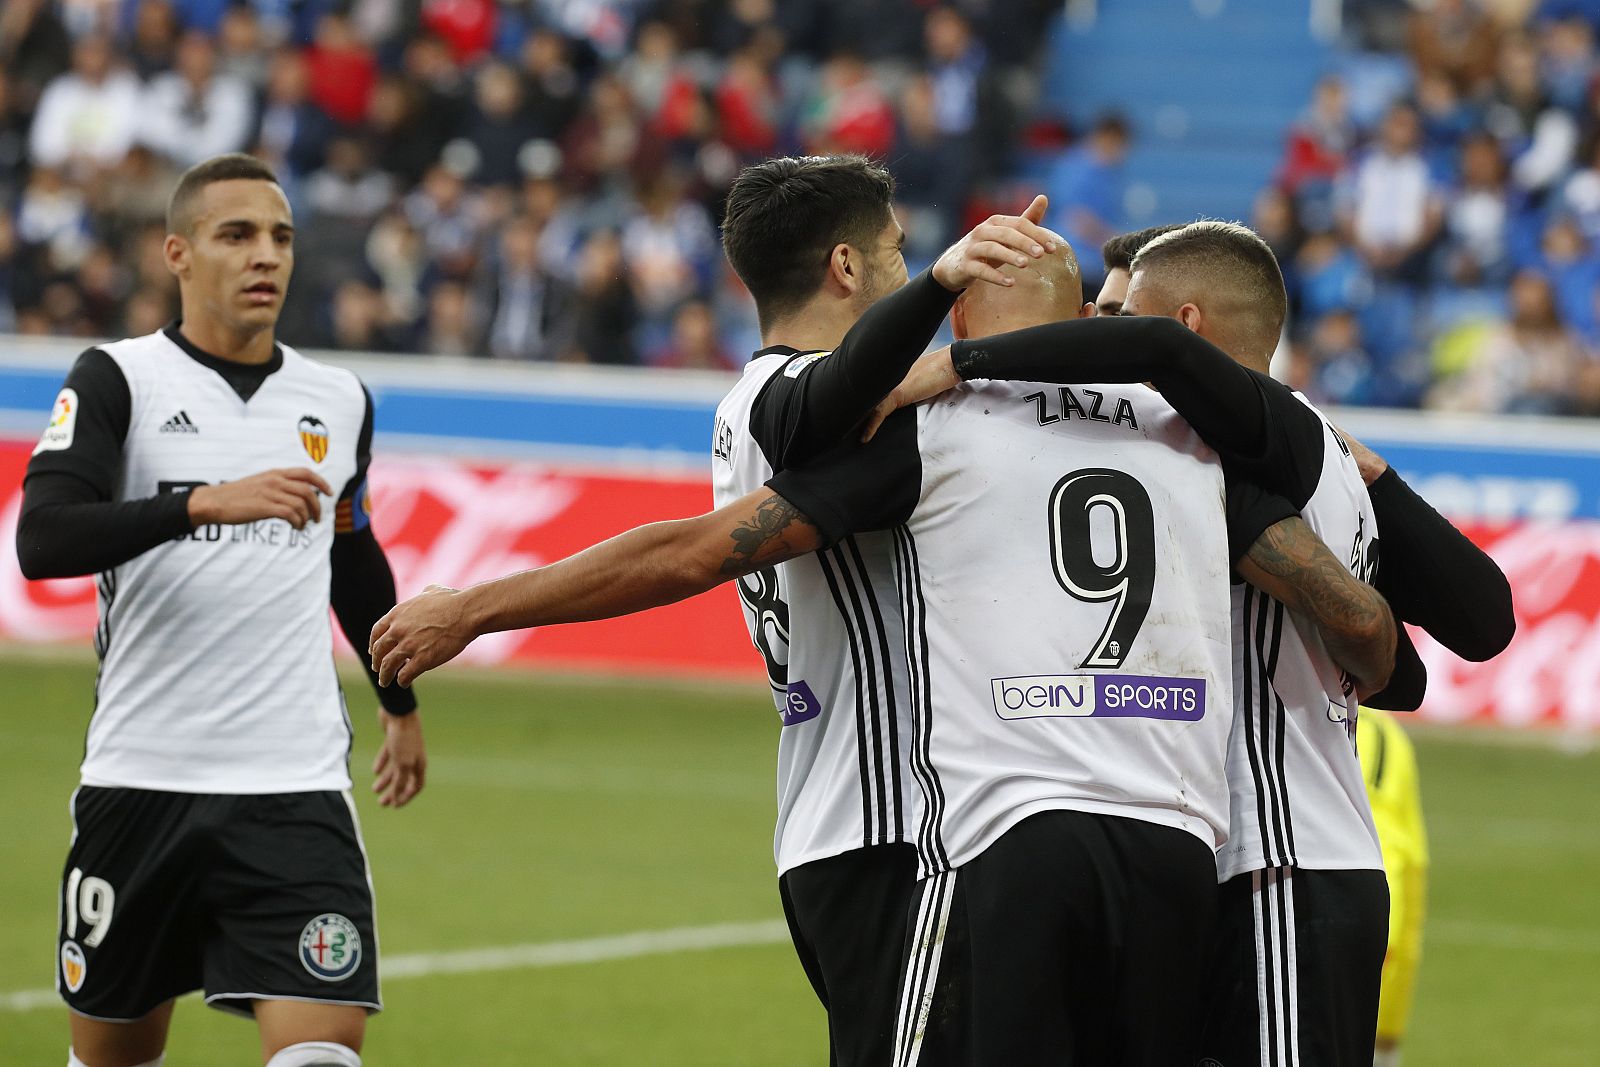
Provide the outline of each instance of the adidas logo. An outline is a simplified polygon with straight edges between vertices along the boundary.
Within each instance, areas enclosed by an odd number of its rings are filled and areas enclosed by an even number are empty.
[[[159,433],[182,433],[195,434],[199,432],[198,427],[190,418],[186,411],[181,410],[160,426]]]

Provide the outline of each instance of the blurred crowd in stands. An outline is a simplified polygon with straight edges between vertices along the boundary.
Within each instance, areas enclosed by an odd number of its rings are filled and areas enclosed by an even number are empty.
[[[1070,101],[1039,100],[1037,71],[1056,0],[0,0],[0,331],[93,337],[147,333],[175,316],[175,290],[162,261],[164,199],[181,169],[219,151],[252,150],[277,168],[297,215],[297,270],[280,334],[302,346],[669,367],[736,368],[759,343],[750,302],[718,252],[719,201],[740,165],[779,153],[859,151],[887,161],[897,177],[913,270],[989,209],[1012,206],[1041,181],[1055,204],[1051,222],[1078,245],[1092,283],[1097,245],[1119,228],[1180,220],[1129,217],[1124,169],[1131,132],[1117,117],[1074,115]],[[1480,411],[1600,414],[1600,0],[1347,0],[1347,51],[1287,135],[1283,164],[1249,220],[1277,250],[1292,291],[1286,374],[1319,401]]]
[[[147,333],[175,315],[175,291],[162,262],[164,200],[180,169],[221,151],[251,150],[277,168],[297,216],[297,269],[280,334],[297,345],[535,360],[736,368],[759,343],[749,299],[720,257],[716,225],[720,200],[740,165],[779,153],[855,151],[894,161],[916,257],[947,243],[976,190],[1005,172],[1028,71],[1057,4],[1049,0],[985,0],[973,10],[905,0],[69,0],[2,0],[0,33],[0,331],[98,336]]]
[[[1486,412],[1600,415],[1600,57],[1595,49],[1600,0],[1373,2],[1352,5],[1359,17],[1348,28],[1357,47],[1343,73],[1321,80],[1305,113],[1288,133],[1285,155],[1275,181],[1258,199],[1253,224],[1277,250],[1291,288],[1292,315],[1290,376],[1318,401]]]

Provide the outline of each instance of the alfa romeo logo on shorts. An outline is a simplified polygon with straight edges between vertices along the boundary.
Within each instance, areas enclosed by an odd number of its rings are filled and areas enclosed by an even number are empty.
[[[362,953],[361,939],[356,926],[341,914],[327,913],[317,917],[306,925],[302,932],[299,943],[300,959],[307,971],[320,980],[332,982],[345,980],[358,968]]]
[[[86,975],[86,961],[84,953],[77,943],[67,939],[60,948],[61,972],[68,991],[75,993],[81,989]]]

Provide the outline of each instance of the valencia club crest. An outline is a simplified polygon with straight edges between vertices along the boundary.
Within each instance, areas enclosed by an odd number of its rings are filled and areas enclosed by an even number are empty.
[[[326,457],[329,447],[329,433],[325,424],[315,416],[305,415],[299,420],[298,427],[300,439],[305,450],[314,463],[321,463]]]

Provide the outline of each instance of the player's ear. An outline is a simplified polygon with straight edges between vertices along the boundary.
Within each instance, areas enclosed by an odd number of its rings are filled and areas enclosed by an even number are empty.
[[[165,262],[169,272],[180,279],[188,277],[191,247],[189,241],[181,235],[169,233],[165,239],[163,249]]]
[[[1203,333],[1204,315],[1199,307],[1192,303],[1186,303],[1180,307],[1174,316],[1188,328],[1197,333]]]
[[[955,301],[951,313],[952,328],[955,339],[965,340],[970,337],[965,318],[965,290]]]
[[[1091,301],[1083,303],[1078,314],[1079,318],[1098,317],[1098,305]]]
[[[847,243],[840,243],[833,247],[829,261],[829,281],[847,294],[854,294],[860,289],[864,278],[864,262],[858,252]]]

